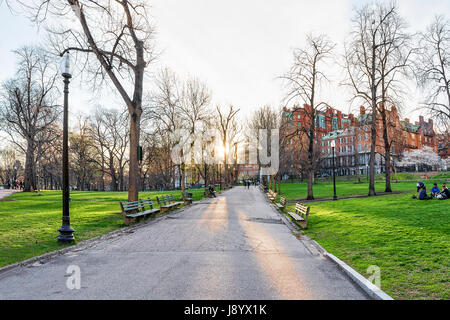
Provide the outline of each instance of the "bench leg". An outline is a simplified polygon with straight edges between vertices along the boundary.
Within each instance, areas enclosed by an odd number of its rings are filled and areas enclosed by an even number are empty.
[[[136,219],[134,218],[129,218],[124,215],[124,224],[127,225],[131,224],[131,223],[136,221]]]

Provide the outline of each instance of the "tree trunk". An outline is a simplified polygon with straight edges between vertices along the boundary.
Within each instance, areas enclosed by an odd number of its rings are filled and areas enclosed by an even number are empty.
[[[185,191],[185,173],[186,175],[185,165],[183,162],[180,167],[181,169],[181,190],[183,194]]]
[[[24,192],[31,192],[32,188],[34,191],[36,187],[35,185],[35,181],[34,160],[34,155],[35,149],[33,141],[29,140],[27,143],[27,148],[25,165],[24,182]],[[17,176],[13,178],[17,179]]]
[[[308,183],[308,193],[307,200],[314,200],[313,191],[313,176],[314,174],[312,168],[310,168],[307,173]]]
[[[141,115],[136,112],[131,116],[130,125],[130,148],[129,171],[129,180],[128,201],[138,201],[139,185],[139,169],[138,152],[140,132],[140,119]]]
[[[278,194],[282,195],[281,194],[281,176],[282,175],[278,174]]]

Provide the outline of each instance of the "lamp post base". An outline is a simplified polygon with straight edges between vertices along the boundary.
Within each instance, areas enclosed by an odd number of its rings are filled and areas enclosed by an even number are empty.
[[[333,201],[337,201],[338,199],[338,198],[335,194],[333,197]]]
[[[57,238],[59,243],[70,243],[75,241],[73,234],[75,230],[68,225],[63,225],[57,230],[61,233],[60,234]]]

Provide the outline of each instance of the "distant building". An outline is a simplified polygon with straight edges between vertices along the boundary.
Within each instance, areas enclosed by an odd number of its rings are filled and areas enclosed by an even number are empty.
[[[329,107],[325,110],[317,113],[314,120],[316,129],[316,148],[320,154],[321,162],[318,174],[332,175],[332,156],[331,141],[335,140],[335,163],[337,175],[344,175],[367,174],[370,157],[372,116],[362,105],[358,118],[351,114],[347,115],[336,109]],[[396,108],[392,106],[391,110],[386,110],[386,118],[388,125],[388,135],[391,143],[390,150],[391,159],[398,160],[404,151],[409,151],[430,147],[438,154],[438,140],[433,125],[433,120],[425,121],[421,115],[418,122],[412,123],[407,119],[401,121]],[[309,118],[310,108],[307,104],[302,107],[284,108],[282,117],[299,130],[307,130],[310,123]],[[383,126],[380,113],[376,119],[377,133],[375,148],[375,173],[384,173],[385,146],[383,136]],[[448,156],[448,140],[442,139],[439,151],[442,156]],[[301,144],[305,145],[307,141],[304,136],[301,142],[296,140],[297,148],[302,148]]]
[[[450,146],[449,135],[448,133],[446,134],[441,134],[436,136],[436,138],[438,146],[438,152],[439,156],[443,159],[448,159],[450,156]]]

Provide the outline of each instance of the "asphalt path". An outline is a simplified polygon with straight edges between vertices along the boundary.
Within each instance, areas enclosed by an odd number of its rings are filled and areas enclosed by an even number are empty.
[[[201,201],[179,212],[170,214],[161,219],[113,236],[81,249],[75,249],[41,263],[13,268],[0,274],[0,299],[162,299],[166,300],[185,299],[275,300],[282,299],[369,299],[366,295],[333,263],[312,246],[293,235],[291,231],[282,221],[279,214],[270,205],[257,187],[235,187],[213,199]],[[71,221],[75,229],[77,221]]]

